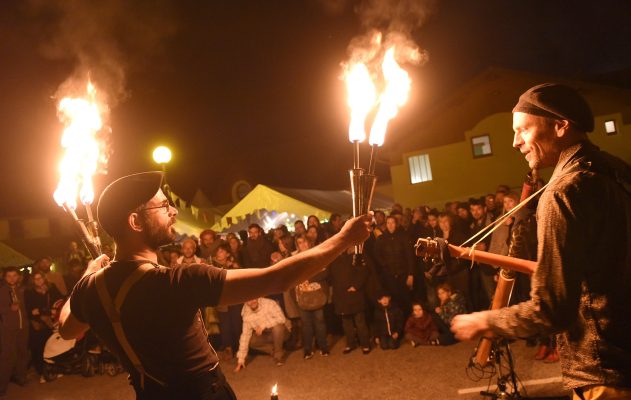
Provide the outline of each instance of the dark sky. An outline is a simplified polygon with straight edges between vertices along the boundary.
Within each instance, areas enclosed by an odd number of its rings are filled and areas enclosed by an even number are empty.
[[[346,186],[351,153],[346,134],[348,119],[343,82],[338,79],[350,40],[365,32],[355,7],[376,2],[333,0],[229,0],[207,2],[166,0],[128,2],[117,0],[93,10],[82,1],[10,0],[0,5],[0,133],[3,139],[0,148],[0,214],[4,217],[34,215],[53,209],[51,194],[56,184],[61,126],[57,119],[53,96],[59,86],[84,63],[122,78],[111,115],[113,153],[109,165],[110,175],[97,181],[97,187],[123,174],[155,168],[150,153],[156,144],[167,144],[174,150],[174,159],[169,166],[169,179],[175,191],[186,198],[199,186],[216,204],[230,200],[230,184],[239,179],[279,186],[307,188],[339,189]],[[631,68],[631,1],[534,1],[500,0],[466,1],[437,1],[437,10],[425,25],[413,32],[414,40],[431,55],[426,66],[409,68],[414,83],[410,99],[387,135],[404,135],[415,118],[487,66],[496,65],[585,79]],[[387,168],[382,164],[380,174],[387,177]]]

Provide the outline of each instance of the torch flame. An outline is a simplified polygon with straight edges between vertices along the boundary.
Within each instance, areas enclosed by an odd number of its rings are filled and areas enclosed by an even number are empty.
[[[362,142],[366,139],[365,120],[368,114],[373,107],[376,100],[376,90],[369,73],[368,69],[364,63],[358,63],[350,67],[346,76],[346,81],[348,96],[348,104],[351,109],[351,118],[349,128],[349,140],[352,142]]]
[[[384,92],[380,95],[380,105],[371,129],[369,141],[370,145],[382,146],[384,142],[386,129],[389,121],[396,116],[400,107],[406,103],[411,85],[411,81],[406,71],[399,66],[395,59],[395,48],[391,47],[386,51],[382,65],[383,74],[386,85]]]
[[[61,141],[62,146],[65,150],[65,154],[59,166],[60,179],[53,197],[59,206],[65,203],[73,209],[77,206],[77,196],[83,204],[91,204],[94,199],[94,191],[91,177],[96,173],[100,155],[100,147],[95,135],[103,127],[102,112],[96,100],[96,89],[92,83],[88,81],[85,98],[76,98],[66,97],[61,100],[58,107],[59,117],[65,127]]]
[[[276,383],[272,388],[272,393],[270,394],[274,395],[278,395],[277,389],[278,391],[278,386]]]

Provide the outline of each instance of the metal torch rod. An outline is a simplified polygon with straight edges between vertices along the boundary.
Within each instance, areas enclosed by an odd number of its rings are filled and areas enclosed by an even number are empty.
[[[369,163],[368,174],[373,175],[375,174],[376,165],[376,150],[377,146],[375,145],[371,145],[370,159]]]
[[[82,240],[86,246],[92,257],[94,259],[101,255],[100,246],[97,245],[93,237],[86,227],[78,217],[76,213],[73,208],[68,205],[67,203],[63,203],[62,207],[67,214],[71,216],[75,229],[80,236]]]

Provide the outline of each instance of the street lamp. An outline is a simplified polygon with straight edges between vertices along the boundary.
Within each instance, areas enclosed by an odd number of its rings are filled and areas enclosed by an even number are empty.
[[[164,171],[165,171],[166,165],[171,160],[172,156],[171,150],[168,147],[164,146],[159,146],[154,149],[153,154],[153,159],[156,163],[160,164],[163,170]]]
[[[166,175],[166,164],[171,160],[172,156],[171,150],[165,146],[159,146],[154,149],[152,156],[154,161],[160,165],[164,174],[163,181],[162,189],[167,198],[172,202],[170,186],[168,185]]]

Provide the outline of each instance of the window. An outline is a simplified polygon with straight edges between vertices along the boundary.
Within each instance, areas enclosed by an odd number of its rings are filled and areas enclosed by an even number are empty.
[[[607,135],[613,135],[617,134],[616,124],[614,120],[609,120],[605,122],[605,131]]]
[[[409,157],[409,167],[410,171],[411,183],[414,184],[433,180],[432,179],[432,174],[429,160],[429,156],[427,154],[418,155]]]
[[[473,155],[474,158],[492,155],[492,152],[489,135],[484,135],[482,136],[472,137],[471,140]]]

